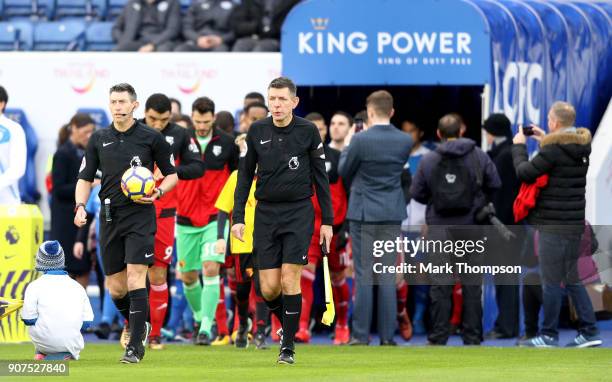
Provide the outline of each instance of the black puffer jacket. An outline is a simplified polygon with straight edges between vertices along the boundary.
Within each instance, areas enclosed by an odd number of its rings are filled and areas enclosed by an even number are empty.
[[[549,174],[548,185],[541,190],[534,209],[528,215],[527,221],[544,231],[571,232],[580,233],[584,231],[585,208],[585,196],[586,176],[589,164],[589,156],[591,152],[591,134],[589,130],[584,128],[579,128],[574,132],[560,132],[547,135],[542,139],[540,146],[540,152],[529,162],[525,144],[516,144],[512,146],[513,161],[519,180],[528,183],[533,183],[540,175]]]

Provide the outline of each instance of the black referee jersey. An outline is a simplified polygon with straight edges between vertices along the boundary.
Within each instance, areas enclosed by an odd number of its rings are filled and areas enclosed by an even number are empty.
[[[205,166],[201,156],[200,148],[195,137],[191,135],[190,130],[184,128],[170,121],[164,129],[160,131],[166,141],[170,146],[170,150],[175,161],[175,169],[180,180],[190,180],[199,178],[205,173]],[[139,122],[146,125],[146,121],[142,118]]]
[[[233,217],[234,223],[244,223],[245,206],[257,164],[257,179],[255,196],[258,201],[269,202],[291,202],[304,200],[310,198],[313,194],[313,182],[317,192],[317,196],[322,212],[322,225],[333,225],[333,213],[330,194],[329,183],[326,171],[324,148],[318,130],[312,122],[294,115],[289,125],[283,128],[275,126],[271,117],[252,123],[246,138],[247,150],[240,162],[235,198]]]
[[[109,128],[95,131],[90,138],[77,178],[92,182],[96,172],[99,168],[102,173],[101,186],[99,197],[102,202],[108,197],[111,201],[111,206],[118,207],[135,204],[123,194],[120,184],[123,173],[132,166],[144,166],[153,172],[155,163],[164,176],[176,173],[170,147],[161,133],[135,120],[133,125],[126,132],[118,132],[112,123]]]

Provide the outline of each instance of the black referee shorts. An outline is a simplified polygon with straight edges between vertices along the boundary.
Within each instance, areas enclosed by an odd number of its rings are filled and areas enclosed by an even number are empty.
[[[154,205],[147,206],[135,204],[111,209],[112,221],[107,222],[103,207],[100,214],[100,233],[99,241],[104,273],[110,275],[120,272],[126,268],[126,264],[137,264],[152,265],[154,261],[154,239],[156,231],[156,217]]]
[[[295,202],[282,202],[276,203],[259,201],[256,207],[254,229],[254,250],[257,254],[254,259],[257,270],[279,268],[284,264],[291,264],[306,265],[308,261],[308,250],[313,233],[314,219],[314,209],[310,198]]]

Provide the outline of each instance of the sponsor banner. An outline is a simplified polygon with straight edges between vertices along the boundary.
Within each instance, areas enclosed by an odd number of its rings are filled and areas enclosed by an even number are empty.
[[[327,0],[313,0],[301,4],[292,10],[283,27],[282,51],[284,73],[304,85],[458,85],[483,84],[489,79],[490,57],[490,40],[484,19],[477,9],[462,2],[451,0],[422,1],[389,0],[382,3],[376,0],[340,0],[331,2]]]
[[[0,205],[0,318],[6,311],[12,310],[11,302],[23,300],[26,286],[37,277],[37,273],[34,269],[37,250],[43,239],[43,217],[36,205],[21,205],[17,206],[5,205]],[[27,328],[21,320],[18,312],[13,311],[0,319],[0,343],[20,342],[29,341]]]

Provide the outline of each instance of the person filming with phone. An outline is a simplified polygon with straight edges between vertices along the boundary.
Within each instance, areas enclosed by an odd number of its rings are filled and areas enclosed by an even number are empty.
[[[533,133],[531,137],[540,143],[540,149],[537,155],[529,161],[526,145],[526,128],[519,125],[519,131],[514,137],[512,151],[514,167],[520,181],[531,184],[544,175],[548,176],[548,183],[541,188],[534,207],[527,216],[527,221],[535,227],[539,233],[538,252],[543,293],[544,318],[540,334],[520,344],[529,347],[557,347],[559,342],[558,323],[565,288],[576,310],[579,320],[578,335],[565,346],[580,348],[602,345],[591,300],[579,277],[577,270],[580,243],[585,224],[585,187],[591,149],[591,134],[588,129],[574,127],[576,115],[574,107],[566,102],[555,102],[551,107],[548,114],[548,134],[535,125],[532,129]]]

